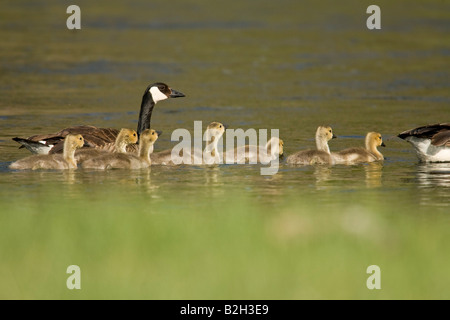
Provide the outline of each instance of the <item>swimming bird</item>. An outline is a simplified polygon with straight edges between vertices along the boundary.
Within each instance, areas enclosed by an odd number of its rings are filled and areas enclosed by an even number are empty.
[[[66,128],[58,132],[50,134],[45,134],[32,136],[26,139],[16,137],[12,139],[19,143],[33,153],[40,154],[50,154],[62,152],[64,137],[68,134],[80,134],[84,137],[86,145],[93,148],[110,150],[114,148],[114,144],[119,130],[111,128],[100,128],[92,126],[83,125]],[[183,93],[177,91],[171,88],[165,83],[157,82],[148,86],[144,92],[142,99],[137,130],[138,137],[142,131],[150,128],[151,117],[154,107],[158,102],[171,98],[186,97]]]
[[[360,148],[358,147],[345,149],[341,151],[331,153],[333,160],[336,164],[348,164],[367,163],[371,162],[384,160],[384,156],[376,149],[380,146],[385,147],[381,134],[377,132],[370,132],[366,134],[365,143],[365,148]]]
[[[138,145],[136,145],[138,139],[137,132],[134,130],[122,128],[117,136],[115,141],[114,146],[111,150],[107,149],[89,148],[81,148],[75,152],[75,158],[78,164],[80,164],[86,160],[92,158],[96,157],[113,152],[118,153],[127,153],[127,147],[132,146],[131,148],[134,152],[134,149],[138,150]]]
[[[152,164],[157,165],[174,165],[185,164],[189,165],[191,164],[196,165],[220,163],[222,159],[217,147],[220,139],[225,132],[226,126],[219,122],[212,122],[208,125],[204,134],[206,145],[204,150],[188,147],[190,148],[183,148],[183,146],[179,146],[159,152],[151,154]]]
[[[13,163],[9,166],[10,169],[23,170],[29,169],[33,170],[42,169],[55,169],[59,170],[68,169],[77,169],[77,163],[74,157],[75,150],[84,146],[84,138],[79,134],[74,135],[72,134],[67,134],[64,140],[63,154],[41,155],[33,155],[17,161]]]
[[[412,144],[420,161],[423,162],[450,162],[450,123],[438,124],[428,125],[405,131],[399,134],[398,137],[407,141]]]
[[[155,142],[162,133],[151,129],[147,129],[141,132],[139,147],[139,155],[136,155],[128,153],[110,153],[86,160],[80,165],[84,169],[98,169],[102,170],[109,169],[139,169],[148,168],[151,164],[151,160],[150,155],[153,151]]]
[[[248,145],[242,146],[238,146],[233,149],[227,150],[224,154],[224,160],[228,163],[243,164],[248,163],[253,164],[258,163],[267,163],[278,158],[282,157],[284,153],[283,148],[284,148],[284,144],[283,140],[276,137],[272,137],[266,144],[265,146]]]
[[[313,165],[316,164],[333,164],[333,159],[331,158],[330,151],[328,143],[331,139],[337,138],[337,136],[333,134],[332,128],[328,126],[318,126],[316,133],[315,138],[317,150],[305,150],[297,152],[287,157],[287,163],[290,164]]]

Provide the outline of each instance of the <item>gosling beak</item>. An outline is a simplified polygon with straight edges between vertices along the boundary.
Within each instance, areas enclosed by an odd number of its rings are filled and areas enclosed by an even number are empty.
[[[161,131],[156,131],[156,132],[159,138],[161,136],[163,132]]]
[[[381,144],[382,147],[386,147],[385,143],[383,141]]]
[[[333,133],[332,139],[337,139],[338,137],[334,134]]]
[[[171,93],[169,97],[172,98],[185,97],[185,95],[184,94],[173,89],[169,89],[171,90]]]
[[[229,125],[225,124],[223,124],[225,130],[229,128]]]

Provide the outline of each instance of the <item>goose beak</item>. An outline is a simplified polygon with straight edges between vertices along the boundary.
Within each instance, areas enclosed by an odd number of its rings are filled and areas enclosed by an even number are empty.
[[[225,124],[223,124],[225,130],[229,128],[229,125]]]
[[[159,138],[161,136],[163,132],[161,131],[156,131],[156,132]]]
[[[185,95],[184,94],[173,89],[169,89],[171,90],[171,93],[169,97],[172,98],[185,97]]]
[[[386,147],[385,143],[383,141],[381,144],[382,147]]]
[[[333,133],[332,139],[337,139],[338,137],[334,134]]]

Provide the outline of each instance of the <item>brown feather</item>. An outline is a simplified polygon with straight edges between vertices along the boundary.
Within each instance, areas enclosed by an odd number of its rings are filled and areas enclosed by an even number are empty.
[[[114,143],[117,136],[119,132],[119,130],[111,128],[98,128],[98,127],[82,125],[83,126],[75,126],[66,128],[58,132],[51,134],[39,135],[35,135],[28,138],[29,140],[36,141],[48,141],[48,144],[54,144],[54,147],[50,150],[49,154],[61,153],[63,150],[64,138],[69,134],[81,134],[85,140],[86,145],[93,148],[97,148],[105,150],[109,150],[114,147]]]
[[[442,133],[440,132],[450,131],[450,123],[441,123],[443,124],[438,124],[428,125],[408,130],[404,131],[397,136],[403,139],[404,139],[410,136],[413,136],[418,138],[431,139],[437,134]]]
[[[450,147],[450,130],[446,130],[448,131],[442,131],[434,135],[431,141],[432,145],[440,147]]]

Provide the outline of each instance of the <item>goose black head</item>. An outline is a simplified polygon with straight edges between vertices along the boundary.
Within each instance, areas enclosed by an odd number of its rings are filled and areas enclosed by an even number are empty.
[[[152,112],[154,107],[157,102],[171,98],[185,97],[184,94],[171,88],[165,83],[158,82],[149,85],[146,89],[143,95],[141,106],[137,131],[138,135],[143,131],[150,128],[150,124]]]
[[[164,83],[158,82],[148,86],[145,93],[144,92],[144,96],[148,95],[152,99],[154,103],[171,98],[185,97],[186,96],[182,93],[171,88],[166,84]]]

